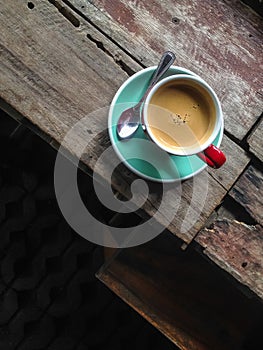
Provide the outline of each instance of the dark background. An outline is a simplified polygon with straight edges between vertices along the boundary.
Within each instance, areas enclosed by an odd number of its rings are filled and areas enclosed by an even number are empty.
[[[53,172],[56,152],[52,147],[26,128],[21,126],[0,110],[0,320],[0,350],[45,350],[82,350],[119,349],[123,350],[140,349],[177,349],[173,344],[116,296],[95,277],[95,273],[103,265],[103,248],[90,243],[82,238],[69,227],[59,210],[54,193]],[[105,208],[101,207],[92,190],[91,177],[80,172],[79,177],[80,191],[86,199],[87,206],[91,205],[102,219],[110,215]]]

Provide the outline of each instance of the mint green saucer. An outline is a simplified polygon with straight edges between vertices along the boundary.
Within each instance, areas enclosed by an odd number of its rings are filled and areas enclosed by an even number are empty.
[[[171,155],[157,147],[144,133],[141,126],[131,139],[119,141],[116,130],[117,122],[122,112],[126,109],[133,106],[138,102],[148,86],[149,81],[156,66],[144,69],[138,72],[125,81],[119,89],[114,97],[109,110],[108,125],[109,134],[112,145],[116,153],[122,162],[132,171],[141,177],[154,181],[161,182],[173,182],[187,179],[201,172],[207,165],[198,157],[194,155],[190,156],[177,156]],[[188,74],[197,75],[186,69],[176,66],[172,66],[164,76],[164,77],[177,74]],[[223,136],[223,125],[213,144],[219,147]]]

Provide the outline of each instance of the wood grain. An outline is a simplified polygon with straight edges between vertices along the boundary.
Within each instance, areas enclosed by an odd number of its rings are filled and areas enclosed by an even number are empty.
[[[1,3],[1,97],[23,115],[48,133],[59,143],[67,130],[78,120],[95,109],[103,107],[110,102],[117,88],[129,75],[114,61],[114,57],[126,56],[117,47],[113,45],[102,36],[91,26],[80,21],[80,25],[77,29],[49,2],[35,1],[35,7],[31,11],[27,6],[27,1],[13,1],[6,5]],[[112,57],[96,46],[100,44],[105,47],[105,51],[111,52]],[[87,33],[93,37],[97,44],[87,38]],[[131,65],[138,67],[135,62],[127,58]]]
[[[250,226],[238,221],[221,220],[219,221],[215,221],[212,228],[202,230],[198,235],[195,240],[204,248],[203,253],[207,255],[214,262],[233,276],[244,285],[248,287],[261,298],[263,298],[263,260],[262,256],[263,250],[263,229],[260,225]]]
[[[238,203],[240,203],[255,220],[263,226],[263,177],[262,172],[251,165],[244,173],[239,179],[233,188],[231,189],[230,194]]]
[[[177,54],[177,64],[187,68],[202,76],[216,91],[222,103],[226,130],[237,138],[241,140],[256,121],[263,109],[262,90],[263,73],[262,68],[262,18],[240,1],[206,0],[201,2],[196,0],[186,1],[177,1],[169,0],[160,2],[156,0],[150,2],[146,0],[118,0],[114,1],[100,0],[63,0],[69,3],[95,25],[139,61],[148,66],[154,64],[162,51],[169,48]]]
[[[260,327],[262,314],[262,305],[255,301],[248,300],[241,291],[240,291],[213,266],[196,252],[189,249],[183,253],[173,237],[162,234],[158,239],[139,247],[123,250],[107,263],[97,274],[98,278],[127,303],[163,333],[181,349],[186,350],[225,350],[242,349],[245,344],[251,343],[251,332]],[[254,341],[260,339],[260,335],[253,337]]]
[[[248,139],[249,148],[251,152],[257,156],[262,162],[263,160],[263,120],[262,118],[259,124],[251,134]]]

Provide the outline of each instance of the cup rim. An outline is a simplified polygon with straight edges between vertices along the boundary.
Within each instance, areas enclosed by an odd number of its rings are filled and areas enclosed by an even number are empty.
[[[162,149],[171,154],[178,155],[186,156],[196,154],[203,151],[213,142],[217,135],[220,129],[223,124],[223,116],[221,104],[218,97],[213,89],[206,81],[199,77],[194,75],[184,74],[176,74],[162,79],[151,89],[145,101],[143,108],[143,117],[145,126],[145,130],[152,140],[154,142]],[[199,147],[180,148],[176,149],[167,147],[159,142],[158,141],[153,134],[149,126],[148,122],[148,118],[147,114],[150,102],[153,96],[159,88],[170,81],[181,80],[181,79],[193,81],[200,85],[208,92],[212,99],[214,103],[216,112],[216,122],[213,131],[206,141]]]

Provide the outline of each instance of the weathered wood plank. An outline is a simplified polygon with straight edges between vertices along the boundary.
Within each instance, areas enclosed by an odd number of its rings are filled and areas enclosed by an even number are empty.
[[[230,133],[239,139],[243,138],[256,121],[263,109],[262,96],[263,92],[262,87],[263,74],[262,69],[262,18],[240,1],[206,0],[201,2],[196,0],[175,2],[171,0],[164,1],[130,0],[118,0],[114,1],[100,0],[64,0],[79,11],[116,42],[117,42],[134,57],[145,65],[152,65],[164,49],[171,49],[177,53],[177,64],[190,69],[199,74],[210,83],[217,93],[222,103],[225,120],[225,127]]]
[[[219,273],[218,269],[196,252],[189,249],[183,252],[173,236],[162,234],[159,238],[139,247],[123,250],[107,263],[97,274],[98,278],[127,303],[163,333],[181,349],[186,350],[221,350],[240,349],[251,342],[250,332],[260,326],[260,316],[262,316],[262,305],[255,301],[247,299],[226,277]],[[257,335],[253,339],[258,341],[261,335]]]
[[[250,151],[254,154],[262,161],[263,161],[263,119],[262,119],[259,124],[256,128],[251,134],[248,139],[248,143],[249,145]]]
[[[174,218],[171,222],[168,227],[170,231],[185,242],[190,243],[192,239],[203,226],[209,216],[216,207],[220,204],[227,192],[227,191],[236,180],[248,163],[249,159],[243,150],[239,147],[225,135],[222,147],[227,154],[228,160],[220,170],[209,170],[209,176],[205,170],[193,179],[189,179],[181,184],[181,188],[174,184],[165,186],[165,194],[171,198],[161,212],[160,222],[166,227],[166,219],[170,211],[174,211]],[[111,175],[110,169],[112,169],[115,159],[114,152],[103,166],[100,171],[107,180],[110,176],[117,191],[127,196],[130,190],[130,184],[138,178],[132,173],[123,165],[119,166]],[[142,209],[150,216],[154,215],[162,200],[163,193],[163,187],[159,184],[150,184],[148,199]],[[95,156],[91,161],[88,155],[83,155],[83,162],[89,162],[92,168],[96,165],[96,160]],[[180,197],[180,204],[177,210],[174,209]],[[98,149],[99,155],[104,149]],[[109,146],[109,140],[107,145]]]
[[[249,168],[245,172],[240,178],[230,192],[230,195],[247,210],[248,213],[259,223],[263,226],[263,176],[262,172],[258,170],[253,166],[249,166]]]
[[[215,221],[212,227],[208,229],[206,228],[199,233],[195,240],[204,248],[203,253],[207,255],[214,262],[233,276],[244,285],[248,287],[260,297],[263,299],[263,229],[260,225],[250,226],[238,221],[221,220],[219,221]]]

